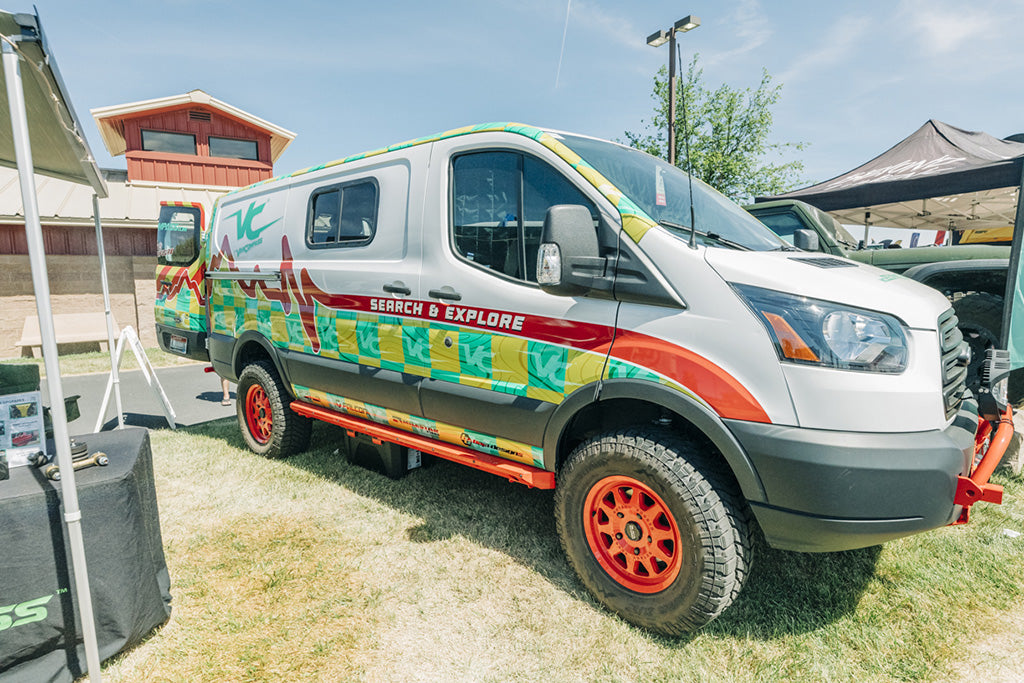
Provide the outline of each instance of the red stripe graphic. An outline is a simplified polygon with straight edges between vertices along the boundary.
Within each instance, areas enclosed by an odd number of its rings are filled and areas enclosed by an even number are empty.
[[[316,327],[315,303],[334,309],[429,320],[543,341],[601,354],[607,353],[610,346],[612,357],[650,369],[688,388],[702,398],[723,418],[770,423],[770,418],[750,392],[726,371],[709,360],[681,346],[644,334],[605,325],[430,301],[334,294],[323,291],[313,281],[307,268],[294,269],[287,236],[282,238],[281,287],[270,287],[266,281],[242,280],[238,282],[247,296],[255,297],[258,289],[267,299],[280,302],[286,315],[297,309],[312,352],[319,353],[321,344]],[[231,272],[239,272],[231,254],[229,241],[225,235],[220,252],[211,260],[210,271],[220,270],[223,262]],[[393,310],[381,310],[390,302]]]

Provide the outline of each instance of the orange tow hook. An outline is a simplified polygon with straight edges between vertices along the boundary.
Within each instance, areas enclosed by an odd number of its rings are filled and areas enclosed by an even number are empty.
[[[997,504],[1002,503],[1003,486],[987,483],[1003,457],[1013,435],[1014,429],[1012,407],[1008,407],[1000,418],[997,429],[991,437],[986,451],[969,476],[959,476],[953,504],[963,506],[960,517],[955,524],[967,523],[970,506],[978,502],[987,502]],[[978,450],[991,429],[987,422],[981,421],[977,435],[977,446]]]

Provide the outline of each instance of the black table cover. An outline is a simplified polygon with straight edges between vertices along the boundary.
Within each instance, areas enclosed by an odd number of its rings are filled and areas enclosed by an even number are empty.
[[[148,431],[140,428],[127,429],[75,437],[88,445],[89,452],[102,451],[109,456],[109,466],[87,468],[76,472],[84,541],[101,661],[135,644],[170,617],[170,583],[162,546]],[[27,681],[70,681],[86,672],[86,660],[79,621],[77,599],[69,562],[71,554],[64,523],[59,482],[51,482],[35,467],[13,467],[10,480],[0,482],[0,682]]]

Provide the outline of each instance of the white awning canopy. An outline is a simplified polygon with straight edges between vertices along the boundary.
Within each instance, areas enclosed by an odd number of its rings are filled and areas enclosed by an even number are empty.
[[[35,16],[30,14],[17,14],[0,11],[0,34],[15,47],[22,59],[20,64],[31,149],[35,172],[90,186],[100,198],[107,197],[106,186],[83,133],[80,123],[68,103],[71,101]],[[3,118],[0,122],[0,165],[17,168],[12,130],[9,120]],[[6,83],[0,89],[0,111],[9,111]],[[19,40],[24,32],[31,40]]]

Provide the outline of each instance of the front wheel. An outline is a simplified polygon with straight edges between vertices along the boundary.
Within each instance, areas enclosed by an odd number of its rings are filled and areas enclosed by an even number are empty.
[[[745,509],[733,485],[709,456],[690,443],[662,430],[623,430],[595,437],[576,448],[562,467],[555,499],[556,526],[566,555],[582,582],[601,603],[632,623],[670,636],[700,628],[721,614],[736,598],[748,573],[750,545]]]
[[[259,455],[270,458],[283,458],[305,450],[309,444],[311,432],[311,420],[293,412],[287,402],[287,393],[273,365],[266,360],[247,365],[240,375],[237,387],[237,414],[243,437],[249,448]]]
[[[1002,326],[1003,298],[989,293],[979,292],[961,297],[954,302],[953,307],[958,319],[958,325],[971,350],[971,359],[968,369],[966,381],[968,387],[977,396],[981,381],[981,371],[984,364],[987,349],[999,346],[1000,337]]]

